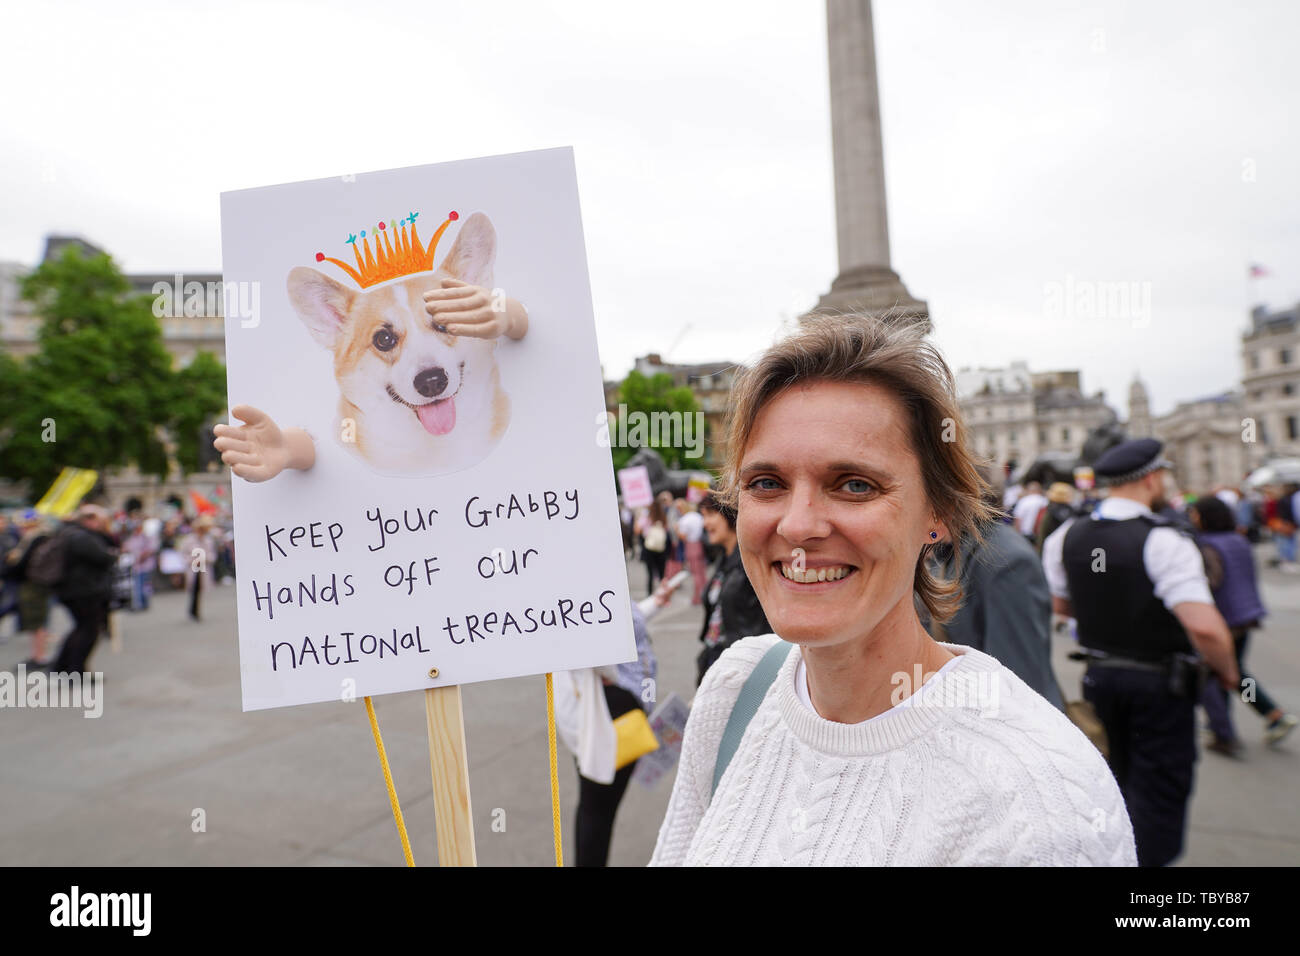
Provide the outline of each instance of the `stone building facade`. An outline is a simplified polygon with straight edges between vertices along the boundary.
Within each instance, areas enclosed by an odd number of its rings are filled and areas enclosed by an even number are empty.
[[[1300,457],[1300,303],[1290,309],[1271,312],[1261,306],[1252,310],[1250,327],[1242,336],[1242,361],[1243,417],[1254,420],[1256,441],[1247,445],[1247,464],[1253,468],[1273,457]]]
[[[1183,489],[1201,495],[1210,493],[1220,485],[1237,486],[1248,471],[1248,445],[1243,440],[1242,428],[1243,408],[1241,393],[1233,391],[1178,404],[1172,412],[1156,421],[1156,434],[1165,444],[1165,454],[1175,465],[1174,474]]]
[[[1231,391],[1178,403],[1172,411],[1162,416],[1150,415],[1148,394],[1145,386],[1138,378],[1130,387],[1127,432],[1130,438],[1153,437],[1164,443],[1163,455],[1174,464],[1173,474],[1181,490],[1200,495],[1209,493],[1221,485],[1237,486],[1251,467],[1249,445],[1243,438],[1244,399],[1241,391]]]
[[[1105,403],[1104,393],[1084,394],[1078,370],[1032,373],[1025,362],[1015,362],[1005,368],[963,368],[955,374],[961,408],[970,433],[974,453],[1000,466],[1011,465],[1014,471],[1027,466],[1040,456],[1051,453],[1078,455],[1089,432],[1100,425],[1118,420],[1115,411]]]

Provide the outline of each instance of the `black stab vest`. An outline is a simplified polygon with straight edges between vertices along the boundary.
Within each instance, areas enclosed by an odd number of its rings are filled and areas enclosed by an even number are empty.
[[[1070,527],[1063,542],[1062,558],[1078,629],[1079,645],[1112,654],[1147,661],[1162,661],[1174,652],[1194,653],[1181,624],[1154,593],[1154,585],[1145,568],[1143,558],[1144,545],[1151,529],[1169,524],[1150,514],[1122,520],[1079,518]],[[1104,572],[1092,570],[1099,548],[1104,555]]]

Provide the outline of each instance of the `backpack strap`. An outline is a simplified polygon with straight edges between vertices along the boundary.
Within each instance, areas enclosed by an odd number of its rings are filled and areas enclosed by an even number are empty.
[[[792,644],[779,639],[764,655],[744,683],[730,715],[720,742],[713,777],[711,796],[715,793],[719,783],[736,751],[747,727],[756,713],[767,692],[788,656]]]

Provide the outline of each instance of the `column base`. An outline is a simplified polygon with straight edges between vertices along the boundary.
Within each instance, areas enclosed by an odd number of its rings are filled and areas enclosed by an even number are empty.
[[[933,331],[927,303],[912,296],[896,273],[885,267],[858,267],[841,273],[833,282],[830,290],[820,298],[816,307],[807,315],[858,313],[877,315],[889,312],[898,313],[923,324],[927,333]]]

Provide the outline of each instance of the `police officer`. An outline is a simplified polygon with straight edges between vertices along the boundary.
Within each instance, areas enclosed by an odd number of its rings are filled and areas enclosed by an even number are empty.
[[[1229,690],[1240,686],[1230,633],[1211,597],[1202,559],[1192,539],[1155,513],[1167,505],[1166,482],[1171,464],[1161,457],[1162,443],[1150,438],[1126,441],[1108,450],[1094,463],[1094,472],[1110,492],[1091,514],[1067,521],[1045,540],[1042,558],[1055,612],[1077,619],[1079,644],[1088,658],[1083,697],[1093,704],[1108,736],[1109,762],[1125,800],[1133,826],[1139,866],[1165,866],[1181,853],[1196,754],[1194,716],[1203,660]]]

